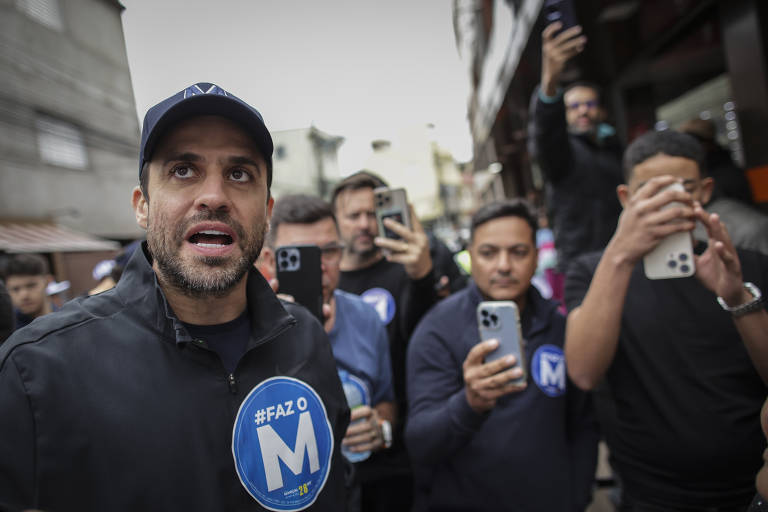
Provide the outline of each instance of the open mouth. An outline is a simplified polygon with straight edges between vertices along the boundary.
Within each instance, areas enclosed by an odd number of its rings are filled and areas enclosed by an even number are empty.
[[[192,234],[188,239],[189,242],[200,247],[209,248],[218,248],[227,246],[233,244],[233,237],[224,232],[215,230],[203,230]]]

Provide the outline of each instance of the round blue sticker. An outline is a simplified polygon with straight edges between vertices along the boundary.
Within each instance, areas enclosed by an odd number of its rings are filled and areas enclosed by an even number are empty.
[[[539,388],[547,395],[551,397],[555,397],[562,396],[566,390],[566,367],[564,354],[561,348],[555,345],[545,344],[538,348],[534,354],[531,363],[531,372],[534,380]]]
[[[396,309],[394,298],[388,290],[376,287],[365,291],[361,295],[363,301],[373,306],[379,315],[380,319],[386,324],[390,322],[394,316]]]
[[[233,432],[232,449],[238,476],[243,486],[260,505],[272,511],[300,511],[313,504],[325,484],[329,473],[334,444],[331,426],[322,400],[314,389],[298,379],[287,377],[273,377],[262,382],[251,391],[242,403],[236,417]]]

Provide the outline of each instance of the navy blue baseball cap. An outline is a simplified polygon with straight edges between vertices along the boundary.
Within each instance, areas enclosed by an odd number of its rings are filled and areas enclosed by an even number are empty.
[[[197,116],[214,115],[226,118],[241,126],[254,140],[267,165],[267,185],[271,188],[273,141],[260,113],[255,109],[240,99],[216,85],[211,83],[201,82],[188,87],[150,108],[144,117],[139,162],[139,173],[140,177],[145,162],[149,161],[157,144],[173,125],[187,118]]]

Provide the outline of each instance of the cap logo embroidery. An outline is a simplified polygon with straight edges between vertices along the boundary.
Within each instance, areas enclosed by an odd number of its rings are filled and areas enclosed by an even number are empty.
[[[206,90],[200,87],[201,84],[195,84],[195,85],[188,87],[184,90],[184,98],[202,94],[212,94],[224,96],[228,96],[227,92],[222,89],[218,86],[214,84],[202,84],[204,85],[210,85],[210,87]]]

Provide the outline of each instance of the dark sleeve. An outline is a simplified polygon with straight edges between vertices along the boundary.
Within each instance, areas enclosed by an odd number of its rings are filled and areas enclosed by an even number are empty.
[[[597,449],[599,438],[598,426],[592,403],[592,394],[582,391],[569,381],[568,386],[567,407],[568,415],[567,419],[570,447],[570,462],[573,511],[584,511],[591,501],[597,463]]]
[[[463,382],[462,361],[457,361],[441,335],[422,322],[409,344],[407,366],[407,385],[409,409],[405,432],[405,440],[414,466],[434,466],[452,457],[457,451],[468,443],[484,422],[488,414],[477,414],[467,403]]]
[[[591,253],[578,258],[569,265],[566,276],[564,290],[564,297],[567,310],[571,311],[580,305],[589,289],[593,275],[601,254]]]
[[[401,298],[402,304],[401,327],[406,339],[409,338],[416,326],[424,315],[437,301],[437,294],[435,288],[435,271],[434,267],[427,275],[420,279],[416,280],[409,279],[405,287]]]
[[[3,283],[0,280],[0,344],[2,344],[5,339],[8,338],[15,328],[15,317],[12,304],[11,299]]]
[[[20,372],[12,357],[7,356],[0,367],[0,467],[0,510],[19,508],[35,508],[33,503],[35,459],[35,426],[29,397]]]
[[[543,102],[539,96],[539,86],[534,90],[530,106],[529,141],[530,139],[529,150],[533,157],[538,163],[547,181],[556,182],[566,177],[570,171],[572,158],[572,152],[569,140],[565,114],[565,108],[562,93],[556,101],[549,103]]]
[[[434,272],[436,283],[443,276],[447,276],[449,280],[449,285],[451,293],[461,290],[467,285],[467,277],[460,270],[457,265],[449,248],[438,238],[430,233],[429,235],[430,247],[430,251],[433,263]]]

